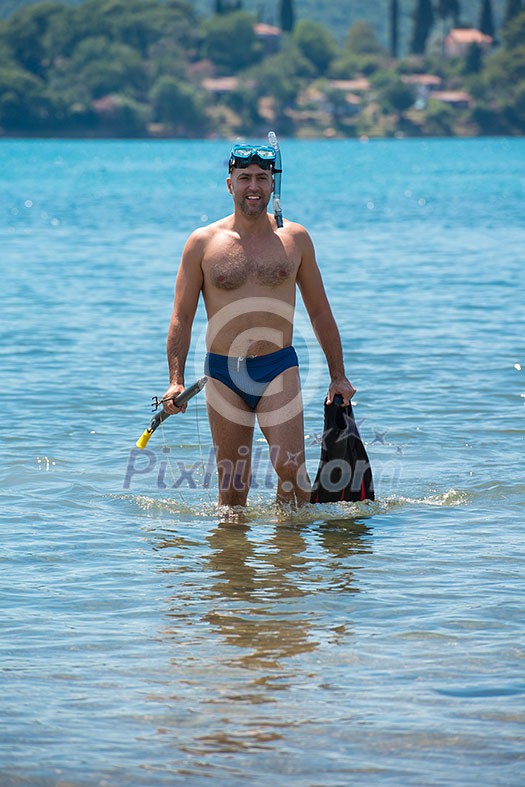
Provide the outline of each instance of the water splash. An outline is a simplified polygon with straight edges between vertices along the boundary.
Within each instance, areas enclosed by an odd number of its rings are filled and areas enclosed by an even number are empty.
[[[307,504],[298,509],[281,505],[262,497],[252,499],[246,507],[235,507],[221,506],[212,502],[193,502],[182,499],[155,498],[144,495],[116,495],[116,499],[127,501],[137,508],[149,514],[167,514],[173,516],[218,521],[234,524],[253,524],[263,522],[267,524],[313,524],[337,520],[355,520],[387,514],[410,506],[423,505],[450,507],[466,505],[473,497],[462,490],[451,489],[441,493],[418,498],[395,496],[373,501],[328,503],[322,504]]]

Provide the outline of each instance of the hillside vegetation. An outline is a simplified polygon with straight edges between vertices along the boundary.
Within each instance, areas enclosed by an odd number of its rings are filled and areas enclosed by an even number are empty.
[[[525,13],[520,2],[493,3],[494,45],[471,43],[463,52],[448,55],[444,40],[452,26],[468,22],[467,14],[473,12],[479,20],[482,3],[457,2],[461,14],[436,16],[421,40],[418,55],[393,56],[387,10],[391,2],[353,3],[344,35],[329,26],[348,3],[326,3],[323,22],[301,16],[299,9],[307,9],[309,0],[294,4],[295,22],[288,33],[277,34],[256,28],[260,17],[249,11],[250,3],[219,3],[222,13],[206,13],[185,0],[87,0],[81,3],[46,2],[23,7],[0,22],[0,132],[5,135],[132,136],[165,136],[258,135],[271,124],[280,133],[299,136],[344,136],[520,134],[525,132]],[[411,16],[400,1],[398,53],[414,47],[414,2]],[[266,6],[264,22],[280,22],[277,6],[272,19]],[[368,19],[358,19],[360,7],[368,9]]]
[[[353,24],[357,21],[364,20],[372,27],[378,40],[382,46],[387,47],[389,35],[389,0],[325,0],[321,3],[317,0],[295,0],[294,7],[297,20],[306,19],[318,22],[327,27],[341,44]],[[272,25],[280,23],[279,0],[263,3],[258,0],[242,0],[242,9],[254,14],[258,20]],[[400,52],[408,53],[411,24],[416,0],[400,0]],[[480,22],[481,0],[460,0],[462,22],[467,25],[476,27]],[[8,17],[17,10],[23,7],[34,4],[34,0],[0,0],[0,17]],[[214,14],[216,0],[191,0],[190,4],[201,18]],[[493,15],[497,28],[501,27],[505,13],[507,0],[492,0]],[[65,4],[77,5],[84,0],[64,0]]]

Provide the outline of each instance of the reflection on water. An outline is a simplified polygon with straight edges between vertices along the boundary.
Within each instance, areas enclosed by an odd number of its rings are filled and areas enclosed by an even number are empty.
[[[221,521],[199,546],[194,542],[171,536],[158,541],[156,546],[171,553],[161,568],[173,578],[173,574],[184,574],[183,581],[171,599],[169,616],[172,623],[183,618],[188,621],[189,606],[201,621],[194,620],[193,624],[206,622],[220,635],[223,643],[233,648],[220,663],[250,669],[282,669],[284,660],[317,649],[316,627],[323,612],[319,600],[327,591],[337,594],[355,593],[359,590],[356,572],[359,567],[358,555],[371,552],[370,528],[362,523],[346,520],[331,520],[315,527],[285,526],[281,524],[269,529]],[[194,554],[193,571],[189,572],[184,553]],[[341,625],[334,627],[334,633],[341,633]],[[202,602],[195,607],[196,597]]]
[[[213,530],[195,541],[169,534],[156,541],[156,549],[162,550],[163,566],[170,588],[167,637],[174,645],[173,663],[178,689],[169,699],[179,705],[191,702],[191,712],[202,719],[196,730],[181,745],[184,751],[199,757],[211,752],[243,751],[249,746],[271,748],[295,716],[291,710],[298,684],[313,696],[327,682],[328,676],[314,667],[319,658],[309,655],[326,646],[333,652],[340,645],[347,647],[351,628],[351,610],[347,601],[358,592],[359,556],[372,551],[369,526],[351,520],[329,521],[311,525],[275,525],[218,523]]]
[[[325,589],[356,592],[358,589],[352,568],[347,563],[349,557],[362,551],[371,551],[370,543],[364,544],[361,537],[370,531],[362,525],[347,527],[342,523],[331,522],[329,526],[319,529],[317,542],[328,554],[331,560],[321,559],[310,549],[303,530],[297,527],[277,527],[269,541],[258,544],[249,538],[250,527],[233,527],[226,523],[220,523],[207,540],[210,544],[209,565],[216,579],[212,589],[222,602],[219,606],[207,613],[206,618],[222,635],[227,643],[242,651],[232,656],[231,663],[251,667],[279,668],[283,659],[314,650],[319,645],[315,635],[316,611],[315,595]],[[304,614],[304,603],[298,609],[289,600],[306,596],[313,596],[308,613]],[[232,608],[231,603],[224,608],[226,600],[239,602]]]
[[[212,589],[220,601],[215,609],[207,613],[206,618],[228,643],[236,648],[230,662],[252,668],[256,667],[277,668],[281,659],[315,649],[317,643],[313,637],[309,620],[295,613],[293,606],[280,609],[278,601],[292,598],[306,594],[304,579],[309,570],[305,541],[299,530],[290,530],[283,534],[278,528],[271,542],[258,545],[249,538],[249,529],[220,524],[208,539],[210,545],[209,566],[216,579]]]

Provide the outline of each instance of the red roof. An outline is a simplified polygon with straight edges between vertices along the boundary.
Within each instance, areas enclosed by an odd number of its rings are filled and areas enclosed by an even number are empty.
[[[475,43],[480,44],[492,44],[493,38],[474,28],[453,28],[450,32],[446,40],[455,43],[466,45]]]
[[[345,80],[329,80],[328,84],[331,88],[343,91],[344,92],[367,91],[371,88],[370,81],[365,77],[361,78]]]
[[[434,91],[431,95],[434,99],[442,101],[449,104],[469,104],[471,100],[471,97],[469,93],[464,91],[454,91],[451,90],[447,91]]]
[[[282,30],[278,27],[263,23],[257,23],[254,27],[255,35],[262,37],[278,37],[282,35]]]

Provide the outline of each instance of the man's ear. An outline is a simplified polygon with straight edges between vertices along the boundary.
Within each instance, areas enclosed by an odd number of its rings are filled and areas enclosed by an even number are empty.
[[[231,195],[232,193],[232,184],[231,177],[227,177],[226,182],[227,188]]]

